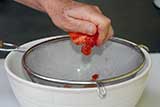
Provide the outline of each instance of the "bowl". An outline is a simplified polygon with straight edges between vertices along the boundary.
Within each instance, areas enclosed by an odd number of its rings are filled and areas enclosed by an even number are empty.
[[[71,88],[57,87],[44,85],[32,82],[28,76],[23,70],[22,64],[21,60],[24,53],[16,52],[14,51],[9,54],[6,58],[5,63],[5,68],[12,88],[15,95],[21,106],[22,107],[54,107],[99,107],[107,107],[105,106],[112,107],[135,107],[141,96],[145,87],[146,82],[151,66],[151,60],[150,56],[146,50],[142,48],[142,52],[144,53],[146,60],[145,64],[141,71],[133,78],[116,84],[105,86],[105,87],[107,94],[105,98],[101,99],[97,94],[97,89],[96,87],[88,88]],[[26,48],[29,48],[34,45],[41,42],[56,37],[51,37],[30,42],[20,47]]]

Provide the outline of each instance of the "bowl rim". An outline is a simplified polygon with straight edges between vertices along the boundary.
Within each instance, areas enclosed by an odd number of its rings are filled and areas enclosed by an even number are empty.
[[[69,91],[86,91],[97,90],[97,87],[91,88],[71,88],[57,87],[45,85],[35,83],[31,81],[26,80],[16,75],[12,72],[8,66],[9,63],[11,58],[12,58],[12,55],[16,53],[12,52],[10,52],[5,59],[5,67],[7,74],[8,74],[13,78],[18,81],[24,84],[25,85],[31,86],[33,87],[46,89],[64,91],[64,90]],[[125,81],[115,84],[107,86],[104,87],[108,89],[117,87],[122,86],[126,84],[126,85],[140,79],[141,78],[150,71],[151,67],[151,58],[149,54],[145,49],[141,48],[141,49],[145,56],[146,60],[148,60],[148,65],[144,70],[144,71],[135,77],[126,81]],[[63,36],[68,36],[66,35],[58,35],[60,36],[48,37],[32,41],[29,42],[22,45],[22,47],[25,46],[32,44],[34,44],[36,42],[40,42],[45,41],[51,39],[52,39]],[[136,43],[134,43],[130,41],[129,41],[130,43],[134,44]]]

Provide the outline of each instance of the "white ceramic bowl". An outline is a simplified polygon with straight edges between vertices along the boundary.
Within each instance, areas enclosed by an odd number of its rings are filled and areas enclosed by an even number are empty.
[[[61,88],[42,85],[31,82],[28,76],[23,71],[23,69],[21,65],[21,60],[23,53],[17,52],[11,52],[7,57],[5,61],[5,66],[8,77],[13,90],[15,95],[21,106],[22,107],[135,107],[141,96],[144,89],[145,85],[151,65],[151,60],[149,54],[143,48],[142,50],[145,55],[146,59],[146,63],[142,71],[135,77],[127,81],[105,87],[107,92],[107,96],[106,97],[102,99],[98,96],[97,92],[97,88]],[[28,48],[36,44],[45,40],[49,39],[51,38],[44,38],[46,39],[42,39],[24,44],[23,47]]]

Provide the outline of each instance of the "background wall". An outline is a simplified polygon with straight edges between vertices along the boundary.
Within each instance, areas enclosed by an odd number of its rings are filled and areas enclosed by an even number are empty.
[[[97,5],[103,10],[104,14],[112,19],[112,22],[115,33],[118,37],[126,38],[139,44],[146,44],[151,50],[151,52],[160,52],[160,9],[158,9],[153,5],[152,0],[78,0],[80,1]],[[5,41],[14,43],[19,45],[35,39],[41,38],[53,35],[66,34],[65,32],[54,26],[49,18],[46,14],[36,11],[30,8],[26,7],[11,0],[0,0],[0,39]],[[0,52],[0,57],[4,57],[7,53],[4,53]]]

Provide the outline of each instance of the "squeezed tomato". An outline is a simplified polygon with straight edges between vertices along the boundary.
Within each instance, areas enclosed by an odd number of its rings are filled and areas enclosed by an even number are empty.
[[[69,34],[72,41],[74,43],[77,45],[82,45],[81,50],[82,53],[87,56],[88,55],[90,55],[92,51],[92,48],[97,45],[97,43],[98,33],[97,33],[94,35],[89,35],[81,33],[77,33],[71,32]]]

